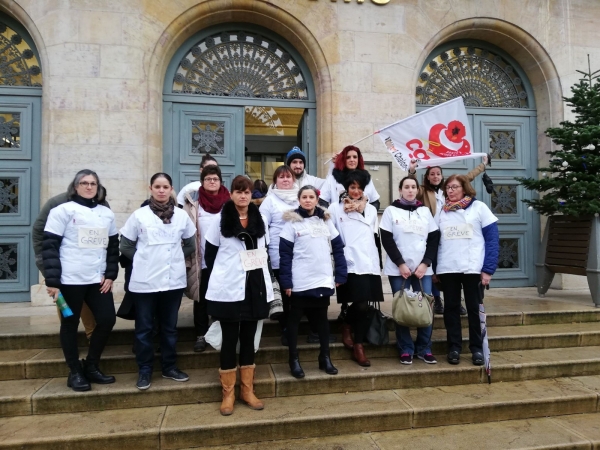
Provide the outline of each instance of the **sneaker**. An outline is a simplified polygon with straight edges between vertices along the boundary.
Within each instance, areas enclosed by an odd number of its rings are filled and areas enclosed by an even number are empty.
[[[162,377],[164,378],[171,379],[178,382],[184,382],[189,380],[189,376],[185,373],[176,368],[174,368],[170,370],[162,373]]]
[[[467,310],[462,305],[461,303],[460,310],[460,315],[463,316],[467,316],[468,314]]]
[[[435,296],[434,298],[434,302],[433,309],[435,314],[440,314],[440,315],[444,313],[444,307],[440,297],[439,296]]]
[[[318,343],[320,342],[319,335],[310,331],[307,337],[307,338],[306,342],[310,344]],[[329,339],[329,343],[335,343],[337,339],[335,335],[331,334],[330,333]]]
[[[460,360],[460,353],[457,351],[452,351],[448,353],[447,358],[448,362],[453,365],[455,365],[459,364]]]
[[[472,354],[472,358],[473,364],[477,366],[481,366],[484,365],[484,357],[482,353],[480,352],[476,352]]]
[[[413,359],[412,355],[410,355],[405,353],[400,356],[400,363],[403,364],[408,365],[412,364]]]
[[[143,374],[139,374],[139,377],[136,386],[139,390],[147,390],[151,385],[151,374],[141,373]]]
[[[205,351],[206,347],[206,341],[204,336],[198,336],[193,348],[194,352],[198,352],[199,353]]]
[[[428,364],[437,364],[437,361],[435,357],[430,353],[423,355],[417,355],[417,358],[423,361]]]

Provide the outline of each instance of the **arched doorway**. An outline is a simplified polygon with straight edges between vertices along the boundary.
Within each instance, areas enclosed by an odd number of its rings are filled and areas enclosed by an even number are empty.
[[[17,22],[8,16],[0,15],[0,302],[30,301],[30,286],[37,283],[37,269],[31,243],[31,227],[39,211],[40,191],[40,151],[42,76],[39,56],[32,39],[24,28]]]
[[[499,219],[500,239],[500,255],[494,285],[500,287],[534,286],[535,282],[535,257],[540,233],[539,216],[532,214],[521,200],[531,197],[532,193],[523,189],[514,177],[529,177],[535,175],[538,161],[537,152],[536,110],[532,88],[524,72],[512,58],[500,49],[481,41],[453,41],[438,47],[427,58],[420,73],[416,90],[417,112],[461,95],[464,99],[473,133],[475,152],[491,153],[492,166],[486,170],[494,182],[494,190],[491,195],[486,192],[479,177],[474,183],[479,199],[485,202]],[[462,163],[444,166],[445,173],[465,173],[480,162],[469,160]]]
[[[165,170],[171,171],[177,188],[198,179],[198,167],[203,154],[209,153],[219,161],[227,187],[234,176],[245,173],[253,179],[269,179],[277,166],[283,163],[286,152],[297,144],[307,155],[307,170],[312,173],[316,172],[316,102],[314,86],[307,67],[301,57],[288,42],[264,28],[247,24],[227,24],[205,29],[186,41],[173,57],[166,73],[163,93],[164,143],[163,163]]]

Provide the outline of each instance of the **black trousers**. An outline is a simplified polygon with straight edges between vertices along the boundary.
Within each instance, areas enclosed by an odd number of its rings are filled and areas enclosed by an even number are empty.
[[[207,303],[205,297],[208,288],[209,274],[209,269],[202,269],[201,274],[200,290],[199,295],[199,302],[193,301],[193,314],[195,331],[197,337],[205,335],[209,327],[209,318],[207,310]]]
[[[286,330],[288,326],[290,309],[291,301],[291,297],[287,296],[283,290],[281,290],[282,299],[283,307],[283,312],[278,319],[282,333]],[[279,269],[273,269],[273,273],[281,288],[281,284],[279,274]],[[318,334],[318,330],[314,324],[309,322],[310,331],[314,334]]]
[[[468,313],[469,335],[469,346],[471,353],[478,352],[482,352],[482,337],[479,316],[479,290],[480,274],[447,273],[438,275],[442,283],[444,295],[444,321],[447,332],[447,336],[448,352],[457,351],[460,353],[462,349],[462,330],[460,313],[461,295],[461,289],[464,293],[466,309]]]
[[[222,345],[220,355],[220,365],[222,370],[232,369],[236,367],[236,348],[238,339],[240,343],[239,366],[245,366],[254,364],[254,340],[257,328],[257,321],[246,321],[236,322],[220,321],[222,333]]]
[[[60,338],[61,344],[67,365],[72,369],[77,368],[79,363],[79,355],[77,343],[77,330],[84,301],[90,309],[96,321],[96,326],[91,336],[86,362],[97,365],[116,321],[116,316],[112,292],[101,294],[99,283],[87,285],[63,285],[60,290],[74,315],[67,318],[61,316]]]
[[[327,316],[328,306],[306,308],[297,306],[292,303],[288,318],[288,333],[289,355],[297,355],[298,328],[302,317],[306,314],[312,331],[315,328],[319,337],[321,355],[329,355],[329,324]]]
[[[348,308],[346,319],[346,322],[352,326],[354,331],[354,342],[361,345],[365,340],[366,335],[370,324],[368,314],[368,301],[362,301],[360,302],[353,302]]]

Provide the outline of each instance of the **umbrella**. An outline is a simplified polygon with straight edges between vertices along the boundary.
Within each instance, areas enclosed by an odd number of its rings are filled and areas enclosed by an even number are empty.
[[[490,352],[487,333],[486,315],[484,306],[483,301],[484,293],[484,289],[489,289],[489,285],[484,287],[480,282],[479,284],[480,301],[479,304],[479,315],[482,337],[482,348],[484,357],[485,365],[485,370],[487,374],[488,379],[488,383],[492,384],[491,383],[491,369]]]

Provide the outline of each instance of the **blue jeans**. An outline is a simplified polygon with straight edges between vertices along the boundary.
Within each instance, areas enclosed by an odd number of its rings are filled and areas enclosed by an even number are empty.
[[[415,355],[415,344],[412,339],[409,327],[407,327],[396,324],[396,329],[397,347],[400,355],[404,354]],[[416,350],[416,354],[422,356],[431,353],[431,343],[432,325],[427,327],[417,328]],[[393,294],[401,289],[404,278],[400,276],[389,276],[389,280]],[[424,292],[431,295],[432,289],[432,275],[425,275],[421,280]],[[405,288],[408,288],[410,283],[414,292],[420,292],[421,288],[417,277],[413,275],[407,280]]]
[[[156,316],[160,331],[160,340],[162,371],[166,372],[176,367],[176,345],[178,336],[177,329],[178,314],[184,289],[177,289],[168,291],[148,293],[132,293],[135,304],[135,339],[136,361],[138,365],[140,374],[151,374],[153,370],[154,355],[153,336],[154,317]]]

